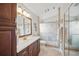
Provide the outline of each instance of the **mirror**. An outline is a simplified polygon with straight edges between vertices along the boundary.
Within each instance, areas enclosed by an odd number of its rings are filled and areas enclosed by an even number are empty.
[[[21,37],[29,35],[33,34],[32,33],[32,20],[30,16],[30,14],[29,14],[24,10],[20,9],[22,8],[17,8],[17,17],[16,21],[17,25],[17,33],[19,37]]]

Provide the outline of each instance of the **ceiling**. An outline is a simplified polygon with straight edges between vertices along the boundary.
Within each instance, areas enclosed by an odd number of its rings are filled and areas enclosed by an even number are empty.
[[[58,8],[61,7],[61,9],[65,9],[68,5],[68,3],[26,3],[22,4],[24,5],[30,10],[38,16],[40,16],[47,13],[51,12],[55,13],[53,12],[57,11]]]

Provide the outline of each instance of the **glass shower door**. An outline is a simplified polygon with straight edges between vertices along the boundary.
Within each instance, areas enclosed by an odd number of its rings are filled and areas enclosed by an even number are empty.
[[[77,3],[73,4],[72,5],[70,8],[70,16],[69,29],[69,43],[70,49],[69,47],[70,51],[69,49],[69,55],[72,56],[79,56],[79,4]]]
[[[69,25],[70,25],[69,33],[70,31],[69,38],[69,47],[70,51],[69,49],[69,55],[73,56],[71,55],[76,56],[78,55],[79,57],[79,21],[72,21],[72,23],[71,21]]]
[[[67,21],[66,16],[65,14],[65,28],[66,32],[65,39],[65,55],[68,56],[66,55],[73,56],[79,56],[79,4],[77,2],[76,4],[72,4],[69,9],[68,11],[69,11],[67,15],[68,19]]]

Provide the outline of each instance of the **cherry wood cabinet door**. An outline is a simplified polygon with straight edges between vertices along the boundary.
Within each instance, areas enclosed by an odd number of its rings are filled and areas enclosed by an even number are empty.
[[[36,44],[38,44],[37,40],[34,44],[33,42],[33,54],[32,52],[33,56],[37,56],[38,54],[38,45]]]
[[[4,55],[2,56],[7,55],[11,55],[11,39],[10,41],[11,37],[11,34],[10,36],[11,32],[9,31],[0,31],[0,55]],[[4,36],[5,36],[5,37],[4,38]]]
[[[15,30],[16,26],[15,22],[16,16],[16,4],[15,3],[11,4],[13,3],[0,3],[0,56],[5,56],[16,55],[16,41]]]
[[[40,41],[38,40],[36,41],[29,46],[29,56],[37,56],[39,54],[40,48]]]
[[[29,56],[33,56],[33,45],[34,47],[33,43],[27,47],[29,47],[29,51],[28,49],[29,53]]]

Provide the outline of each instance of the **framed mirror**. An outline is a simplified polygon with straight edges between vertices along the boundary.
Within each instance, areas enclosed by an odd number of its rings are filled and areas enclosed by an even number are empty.
[[[17,25],[17,33],[19,37],[23,37],[29,35],[33,34],[32,33],[32,20],[30,16],[27,16],[30,14],[26,13],[26,11],[23,12],[23,9],[21,13],[21,9],[20,12],[18,9],[17,13],[17,17],[16,21]]]

